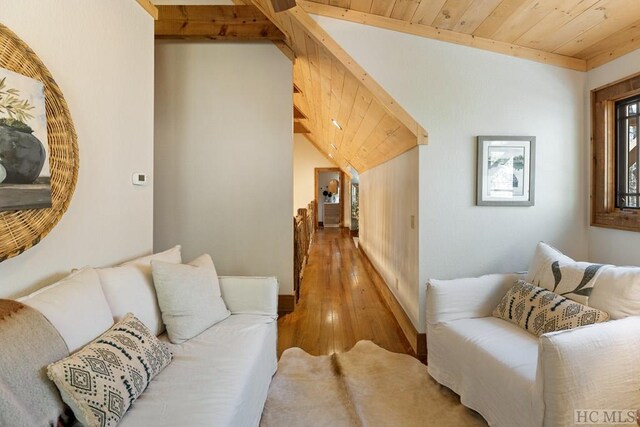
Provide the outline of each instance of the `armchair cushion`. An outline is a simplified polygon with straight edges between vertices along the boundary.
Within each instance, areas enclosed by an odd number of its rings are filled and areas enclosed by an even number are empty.
[[[621,320],[616,320],[580,328],[543,335],[540,339],[539,371],[543,374],[543,380],[545,415],[545,425],[574,425],[575,409],[600,409],[635,410],[640,407],[640,329],[640,317],[629,317]]]
[[[432,377],[461,396],[461,400],[464,405],[480,412],[490,425],[516,427],[528,427],[541,425],[543,409],[541,404],[542,396],[542,389],[537,387],[536,374],[538,359],[538,338],[515,325],[493,317],[462,319],[436,325],[430,325],[428,331],[428,369]]]
[[[497,274],[487,275],[475,278],[466,278],[450,280],[444,280],[430,279],[427,285],[426,308],[427,324],[434,324],[468,318],[489,317],[494,309],[506,292],[522,275],[514,273],[512,274]]]

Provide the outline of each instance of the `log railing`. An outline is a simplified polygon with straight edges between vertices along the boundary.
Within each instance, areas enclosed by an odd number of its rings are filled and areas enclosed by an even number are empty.
[[[298,213],[294,220],[294,289],[296,301],[300,298],[300,285],[304,272],[304,268],[308,260],[309,248],[315,231],[314,222],[314,218],[315,202],[310,202],[307,209],[302,208],[298,209]]]

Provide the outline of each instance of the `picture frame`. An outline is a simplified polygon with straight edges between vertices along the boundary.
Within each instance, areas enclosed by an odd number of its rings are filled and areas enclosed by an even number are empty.
[[[477,195],[476,206],[535,206],[535,154],[536,136],[477,136]]]

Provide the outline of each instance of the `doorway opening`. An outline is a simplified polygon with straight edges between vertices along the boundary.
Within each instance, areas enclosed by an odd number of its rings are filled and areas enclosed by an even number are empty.
[[[344,219],[343,211],[344,201],[345,173],[339,168],[315,168],[315,178],[314,182],[315,190],[315,203],[316,207],[315,212],[316,217],[314,223],[316,228],[331,227],[342,227]]]

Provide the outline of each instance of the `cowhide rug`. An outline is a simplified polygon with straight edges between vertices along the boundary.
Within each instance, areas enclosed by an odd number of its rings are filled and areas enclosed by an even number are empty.
[[[430,377],[425,366],[413,357],[384,350],[370,341],[359,341],[349,352],[327,356],[312,356],[298,348],[287,349],[281,356],[277,372],[271,383],[261,422],[261,427],[300,426],[464,426],[487,426],[484,418],[461,405],[458,396],[447,388],[441,386]]]

